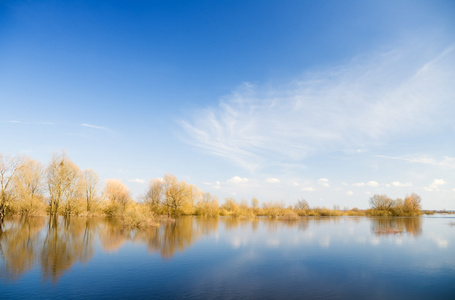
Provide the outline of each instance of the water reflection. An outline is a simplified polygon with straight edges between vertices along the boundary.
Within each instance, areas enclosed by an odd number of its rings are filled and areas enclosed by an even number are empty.
[[[402,218],[380,217],[372,218],[372,223],[371,230],[376,236],[393,235],[407,234],[416,237],[420,236],[422,233],[421,225],[422,219],[420,218]]]
[[[61,218],[51,217],[48,222],[48,229],[42,247],[40,256],[41,268],[44,279],[51,279],[53,283],[67,270],[76,262],[88,262],[92,257],[94,253],[92,234],[95,226],[92,226],[93,221],[89,219],[72,218]]]
[[[45,224],[45,220],[41,218],[25,218],[2,224],[0,231],[0,254],[2,261],[0,273],[0,276],[5,279],[18,279],[21,274],[31,269],[35,261],[37,252],[39,254],[39,233]]]
[[[260,233],[258,228],[264,228],[268,238],[277,238],[282,229],[287,230],[295,229],[304,233],[311,225],[319,227],[328,223],[335,228],[340,228],[340,222],[358,223],[366,218],[313,217],[303,218],[296,221],[286,221],[264,218],[249,220],[228,217],[214,218],[183,217],[174,222],[163,223],[159,228],[151,228],[143,230],[133,230],[123,227],[120,221],[116,219],[90,218],[34,218],[12,219],[5,222],[0,231],[0,252],[1,260],[0,277],[9,280],[16,280],[35,265],[39,265],[43,279],[54,283],[77,262],[89,262],[93,257],[97,240],[103,252],[116,252],[126,243],[144,244],[150,253],[157,253],[163,258],[168,259],[173,257],[177,251],[182,252],[190,247],[203,236],[208,236],[217,232],[220,226],[226,231],[237,231],[245,234],[233,238],[243,238],[247,240]],[[368,219],[371,225],[371,231],[375,237],[386,235],[399,234],[406,234],[416,238],[422,234],[422,218],[372,218]],[[317,236],[321,247],[329,248],[331,235],[325,232]],[[268,245],[276,247],[280,244],[277,239],[268,241]]]

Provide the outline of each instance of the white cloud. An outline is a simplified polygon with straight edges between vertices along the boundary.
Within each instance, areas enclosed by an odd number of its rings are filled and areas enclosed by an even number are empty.
[[[438,191],[440,186],[446,184],[446,181],[442,179],[434,179],[432,183],[427,187],[423,188],[427,191],[431,191],[430,192],[434,191]]]
[[[280,183],[280,180],[277,178],[267,178],[266,181],[268,183]]]
[[[109,128],[100,126],[88,124],[86,123],[82,123],[84,124],[80,124],[80,126],[91,128],[102,130],[109,130],[107,129]]]
[[[249,181],[249,179],[247,178],[242,178],[238,176],[235,176],[230,179],[226,181],[228,182],[231,183],[245,183]]]
[[[329,180],[326,178],[321,178],[319,179],[318,180],[318,184],[325,187],[329,187],[330,186],[329,184]]]
[[[130,182],[138,183],[142,184],[146,182],[146,180],[138,178],[134,178],[136,179],[131,179],[127,181]]]
[[[354,194],[353,191],[348,191],[347,194],[348,196],[352,196]]]
[[[388,185],[389,188],[391,184],[392,185],[396,187],[410,187],[414,184],[410,183],[412,182],[402,183],[398,181],[395,181],[389,184]]]
[[[434,179],[433,183],[432,184],[432,185],[437,186],[443,185],[446,184],[446,181],[442,179]]]
[[[368,181],[367,183],[361,182],[352,184],[353,186],[360,187],[367,186],[374,187],[379,185],[378,182],[374,181]]]
[[[211,186],[216,189],[220,189],[221,187],[221,182],[219,181],[214,182],[216,183],[208,182],[203,182],[203,184]]]
[[[300,190],[305,191],[313,191],[316,190],[312,187],[304,187]]]
[[[247,169],[252,170],[270,165],[295,164],[312,155],[344,149],[365,149],[379,141],[383,142],[396,137],[405,136],[422,128],[428,129],[455,122],[447,112],[455,110],[453,98],[455,87],[451,79],[455,77],[455,47],[450,47],[438,52],[432,51],[425,41],[417,46],[414,40],[383,53],[373,53],[370,57],[354,59],[346,65],[308,72],[301,78],[282,86],[256,86],[246,83],[229,95],[221,99],[218,106],[200,110],[189,119],[180,121],[186,135],[186,142],[214,155],[223,157]],[[442,165],[455,166],[455,162],[450,156],[443,159]]]

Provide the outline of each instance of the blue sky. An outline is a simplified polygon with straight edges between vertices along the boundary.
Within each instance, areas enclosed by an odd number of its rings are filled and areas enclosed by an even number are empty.
[[[455,7],[454,1],[9,1],[0,2],[0,152],[6,154],[25,154],[46,164],[53,153],[64,149],[81,168],[94,168],[102,179],[117,178],[125,182],[136,197],[145,191],[149,180],[170,173],[224,199],[232,195],[238,200],[258,197],[260,201],[283,201],[290,205],[303,196],[313,206],[343,206],[367,208],[370,195],[378,193],[397,198],[413,192],[420,194],[426,209],[455,209]]]

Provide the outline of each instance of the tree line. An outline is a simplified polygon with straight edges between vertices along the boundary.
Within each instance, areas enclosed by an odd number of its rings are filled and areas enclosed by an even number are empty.
[[[257,216],[268,216],[292,220],[302,216],[372,215],[381,215],[392,216],[421,214],[421,197],[415,194],[394,200],[385,195],[375,195],[370,198],[370,209],[364,210],[334,207],[332,210],[324,207],[310,207],[305,199],[300,199],[293,205],[286,206],[282,201],[259,203],[258,198],[252,198],[250,203],[244,199],[238,202],[233,198],[226,198],[221,206],[217,197],[200,189],[194,185],[179,180],[173,175],[167,174],[160,178],[151,180],[145,193],[139,196],[138,201],[133,200],[127,186],[118,179],[108,179],[101,190],[99,177],[93,169],[81,170],[64,152],[53,154],[47,166],[28,157],[13,157],[0,154],[0,221],[7,215],[19,214],[25,216],[47,214],[52,216],[61,215],[92,215],[121,216],[130,226],[142,226],[154,224],[155,216],[166,216],[171,219],[181,215],[192,215],[213,216],[226,215],[243,218],[253,218]]]

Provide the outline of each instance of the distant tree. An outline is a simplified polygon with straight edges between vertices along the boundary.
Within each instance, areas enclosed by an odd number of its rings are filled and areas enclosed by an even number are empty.
[[[96,172],[92,169],[87,169],[85,170],[84,171],[83,178],[84,190],[84,194],[86,202],[86,208],[87,212],[90,212],[92,205],[92,204],[96,202],[98,198],[98,190],[99,178]]]
[[[12,187],[12,183],[21,165],[22,161],[22,157],[12,157],[3,155],[0,153],[0,207],[0,223],[4,219],[7,209],[11,202],[14,198],[14,195]]]
[[[255,197],[254,196],[251,200],[251,205],[253,209],[258,209],[259,207],[259,200]]]
[[[381,195],[375,194],[375,195],[371,197],[369,201],[372,209],[380,211],[390,211],[394,204],[394,201],[386,195]]]
[[[295,207],[296,210],[305,210],[310,209],[310,207],[307,201],[303,198],[302,198],[298,200],[294,207]]]
[[[406,196],[404,201],[403,210],[406,214],[412,215],[421,213],[421,197],[415,193],[411,193],[413,194]]]
[[[392,207],[393,215],[398,216],[400,216],[404,214],[404,200],[401,198],[397,198],[394,202]]]
[[[239,209],[239,207],[235,199],[231,197],[226,197],[225,200],[224,205],[223,203],[222,208],[228,211],[229,212],[234,212]]]
[[[246,199],[242,199],[240,202],[240,203],[239,207],[243,210],[249,209],[248,208],[248,201]]]

